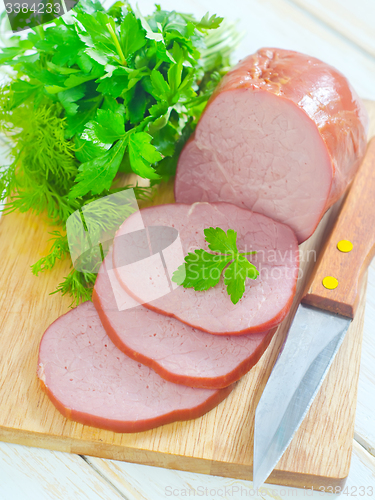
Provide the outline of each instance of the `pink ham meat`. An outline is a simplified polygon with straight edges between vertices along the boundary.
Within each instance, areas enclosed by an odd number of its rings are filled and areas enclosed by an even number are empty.
[[[289,311],[295,293],[299,264],[297,240],[292,230],[287,226],[264,216],[227,203],[196,203],[192,205],[176,204],[157,206],[144,209],[128,218],[117,232],[113,249],[113,263],[118,280],[127,292],[148,308],[160,313],[174,317],[186,324],[212,334],[223,335],[234,335],[263,332],[271,329],[279,324]],[[120,244],[121,236],[134,232],[139,226],[140,214],[146,227],[159,226],[175,227],[178,231],[184,255],[197,249],[202,248],[209,251],[204,235],[204,229],[210,227],[219,227],[226,231],[230,228],[237,232],[237,247],[240,252],[258,251],[256,255],[248,256],[249,260],[255,264],[260,273],[256,280],[247,280],[244,295],[236,305],[231,302],[222,279],[217,286],[203,292],[181,286],[161,297],[146,303],[150,278],[147,266],[138,265],[135,273],[132,267],[122,265],[124,252],[128,250]],[[169,275],[179,266],[176,262],[173,271],[169,265]]]
[[[158,314],[142,306],[128,295],[117,281],[110,281],[107,271],[107,264],[111,270],[112,253],[109,253],[100,270],[94,287],[93,301],[105,330],[115,345],[130,357],[152,368],[165,379],[175,383],[213,389],[225,387],[236,381],[256,364],[272,339],[275,330],[240,336],[215,336],[192,328],[173,318]],[[114,286],[122,304],[126,303],[129,309],[119,310],[113,291]]]
[[[244,59],[226,75],[212,97],[191,138],[180,155],[175,182],[175,197],[177,202],[190,204],[196,201],[225,201],[261,213],[286,224],[294,230],[300,244],[311,235],[325,212],[343,193],[353,178],[365,152],[368,117],[363,104],[344,76],[332,67],[312,57],[288,50],[265,48]]]
[[[199,389],[178,385],[163,379],[151,369],[131,359],[117,349],[107,336],[92,302],[86,302],[57,319],[46,331],[40,344],[38,374],[42,387],[58,410],[66,417],[81,423],[118,432],[140,432],[171,422],[196,418],[204,414],[220,403],[231,391],[233,386],[218,390]]]

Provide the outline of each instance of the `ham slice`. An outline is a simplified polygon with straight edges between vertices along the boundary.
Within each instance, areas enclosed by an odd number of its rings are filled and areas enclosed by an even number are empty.
[[[196,203],[192,205],[176,204],[155,206],[144,209],[126,219],[116,234],[113,249],[113,263],[118,280],[127,292],[146,307],[160,313],[173,317],[190,326],[212,334],[223,335],[234,335],[264,332],[273,328],[281,322],[289,311],[296,289],[299,261],[297,240],[292,230],[287,226],[264,216],[227,203]],[[152,266],[151,271],[146,260],[130,265],[124,265],[124,254],[134,249],[121,244],[123,236],[136,232],[139,227],[141,216],[144,225],[150,232],[152,227],[166,226],[176,228],[182,247],[183,255],[201,248],[209,251],[203,230],[209,227],[219,227],[226,231],[230,228],[237,232],[237,247],[240,252],[258,251],[256,255],[247,256],[258,269],[260,274],[256,280],[247,280],[244,295],[237,304],[233,304],[228,295],[222,278],[217,286],[202,292],[180,286],[148,302],[151,284],[158,284],[158,279],[165,273],[171,277],[180,263],[176,261],[167,249],[165,253],[166,269],[157,266],[154,254],[150,260]]]
[[[231,391],[233,386],[218,390],[201,389],[178,385],[163,379],[151,369],[129,358],[116,347],[107,336],[92,302],[85,302],[59,318],[46,330],[40,345],[38,367],[38,374],[42,387],[58,410],[66,417],[81,423],[117,432],[140,432],[172,422],[196,418],[206,413],[220,403]]]
[[[266,215],[291,227],[301,243],[313,233],[325,211],[342,195],[353,178],[365,152],[368,117],[363,104],[344,76],[332,67],[310,56],[287,50],[264,48],[243,60],[222,79],[198,124],[194,136],[188,141],[179,158],[175,184],[175,197],[177,202],[190,204],[196,201],[225,201]]]
[[[215,336],[192,328],[173,318],[158,314],[144,307],[130,297],[116,280],[110,281],[107,270],[107,266],[111,269],[112,255],[110,251],[99,272],[94,288],[93,301],[107,334],[116,346],[130,357],[154,369],[161,377],[172,382],[186,385],[213,389],[225,387],[237,380],[254,366],[264,352],[273,336],[275,330],[239,336]],[[114,293],[114,288],[117,299],[129,306],[123,310],[119,310]]]

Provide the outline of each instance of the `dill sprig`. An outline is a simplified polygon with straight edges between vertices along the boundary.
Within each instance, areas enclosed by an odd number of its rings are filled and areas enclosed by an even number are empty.
[[[79,208],[80,204],[78,200],[72,200],[68,198],[68,194],[77,174],[78,163],[74,155],[74,144],[64,137],[65,126],[62,106],[58,103],[43,102],[36,109],[32,100],[12,109],[12,93],[9,85],[0,89],[0,130],[7,135],[13,145],[10,152],[13,159],[11,166],[3,167],[0,172],[0,201],[6,201],[3,213],[7,214],[17,210],[24,212],[30,210],[38,215],[46,211],[49,223],[56,225],[62,225],[73,212]]]
[[[64,281],[59,284],[54,292],[51,292],[51,295],[60,292],[63,296],[67,294],[72,298],[71,307],[87,300],[91,300],[93,287],[95,283],[96,277],[97,275],[93,273],[82,272],[72,269],[70,273],[64,278]]]
[[[52,243],[49,250],[49,254],[39,259],[36,263],[31,266],[32,272],[36,277],[42,272],[49,270],[53,268],[57,260],[63,260],[69,256],[69,248],[68,244],[67,235],[60,232],[61,231],[55,230],[57,231],[50,232]]]

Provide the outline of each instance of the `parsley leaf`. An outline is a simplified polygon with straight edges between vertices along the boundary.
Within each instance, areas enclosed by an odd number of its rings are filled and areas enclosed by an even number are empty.
[[[84,163],[94,159],[95,158],[103,155],[110,148],[111,144],[106,144],[100,143],[92,129],[93,128],[89,128],[90,122],[89,122],[81,136],[76,135],[74,139],[75,143],[75,157],[82,163]]]
[[[129,12],[121,24],[120,31],[120,38],[123,51],[125,58],[142,48],[148,42],[145,38],[145,32],[141,25],[139,20],[135,16],[132,12]]]
[[[209,249],[220,253],[213,254],[201,249],[196,250],[185,257],[185,263],[180,266],[174,273],[172,277],[172,281],[186,288],[193,288],[197,291],[202,291],[207,290],[215,286],[219,283],[221,275],[225,267],[229,264],[224,273],[224,284],[226,285],[228,294],[235,305],[242,297],[245,291],[245,286],[246,278],[256,279],[259,273],[255,266],[249,262],[246,256],[257,252],[239,253],[236,241],[238,233],[231,229],[226,232],[222,229],[218,227],[215,228],[211,227],[204,230],[205,238],[207,242]]]
[[[127,75],[118,75],[114,71],[111,76],[112,77],[108,77],[97,80],[99,84],[97,88],[97,91],[105,95],[109,95],[117,99],[128,86],[129,84],[129,79]]]
[[[186,288],[192,287],[197,291],[207,290],[212,287],[218,284],[223,270],[227,264],[231,261],[232,257],[230,256],[224,256],[215,254],[211,254],[202,249],[198,249],[193,252],[188,254],[185,258],[186,265],[183,265],[178,268],[178,274],[173,275],[172,281],[177,282],[180,286],[181,284]]]
[[[69,199],[85,196],[90,190],[92,194],[99,194],[109,189],[116,174],[124,154],[126,147],[126,137],[116,143],[114,147],[101,156],[82,164],[79,168],[79,172],[75,180],[77,184],[73,186],[69,194]]]
[[[223,18],[221,17],[216,16],[216,14],[215,14],[210,17],[208,11],[202,18],[198,24],[197,27],[199,29],[215,29],[219,27],[223,20]]]
[[[80,38],[86,45],[90,45],[102,52],[107,56],[116,60],[118,60],[118,51],[114,40],[108,27],[114,27],[114,23],[113,18],[108,17],[108,15],[100,11],[95,16],[84,13],[77,13],[77,20],[82,24],[85,29],[85,32],[79,32]]]
[[[75,103],[82,98],[85,94],[85,89],[83,85],[81,86],[74,87],[58,93],[58,97],[60,102],[66,110],[67,115],[73,115],[77,113],[78,106],[79,105]]]
[[[152,133],[153,137],[153,143],[156,148],[162,155],[172,157],[175,151],[175,146],[177,134],[177,130],[168,123],[165,126],[155,127]],[[157,120],[153,123],[156,124],[159,120],[161,121],[165,119],[162,117]],[[152,128],[149,128],[150,133]]]
[[[146,94],[141,86],[138,84],[131,89],[133,90],[129,93],[132,97],[127,104],[128,112],[129,119],[131,124],[137,124],[143,120],[147,105],[147,98]]]
[[[152,137],[148,134],[144,132],[140,132],[131,135],[129,142],[129,155],[131,167],[135,173],[144,178],[155,179],[159,179],[160,177],[150,165],[162,159],[161,155],[151,143]]]
[[[227,287],[227,291],[230,296],[233,303],[236,304],[242,297],[245,291],[245,284],[246,278],[256,279],[259,273],[254,265],[249,262],[243,254],[238,254],[235,259],[224,272],[224,283]]]
[[[170,93],[170,88],[168,84],[165,80],[162,74],[158,71],[154,69],[152,71],[150,76],[153,89],[152,95],[158,100],[166,101],[169,91]]]
[[[102,100],[102,96],[98,96],[91,99],[82,99],[78,101],[78,109],[76,114],[72,115],[67,115],[66,121],[67,121],[66,133],[66,137],[69,138],[73,137],[76,134],[82,132],[86,123],[95,115],[96,111],[100,104]]]
[[[124,116],[120,113],[115,113],[111,110],[107,110],[99,109],[97,112],[96,119],[93,123],[93,129],[96,135],[100,142],[105,143],[113,143],[121,138],[125,135],[124,122]]]
[[[13,90],[11,109],[18,107],[21,104],[39,90],[41,89],[42,85],[33,85],[28,82],[21,80],[16,80],[12,85],[12,92]]]
[[[236,242],[237,234],[233,229],[228,229],[227,233],[219,227],[215,228],[211,227],[204,230],[205,238],[208,243],[209,243],[208,248],[215,252],[236,254],[238,251]]]

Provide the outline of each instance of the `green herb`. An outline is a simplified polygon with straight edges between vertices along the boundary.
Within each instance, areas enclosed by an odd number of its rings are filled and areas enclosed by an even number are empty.
[[[81,272],[74,269],[65,277],[63,282],[59,284],[56,290],[52,294],[59,292],[63,295],[69,294],[73,299],[73,300],[70,306],[77,305],[81,301],[91,300],[92,292],[92,288],[95,283],[96,277],[97,275],[93,273]]]
[[[246,255],[256,254],[256,251],[240,253],[237,248],[237,232],[231,229],[226,232],[219,227],[215,228],[211,227],[204,230],[205,238],[209,249],[216,253],[210,253],[202,249],[198,249],[186,256],[185,261],[173,274],[172,281],[186,288],[193,288],[197,291],[202,291],[207,290],[215,286],[219,283],[221,276],[224,270],[224,284],[226,285],[228,294],[235,305],[244,294],[246,278],[256,279],[259,273],[255,266],[247,260]]]
[[[222,18],[207,15],[199,20],[188,14],[164,11],[158,5],[152,15],[144,17],[126,2],[117,2],[107,10],[98,1],[82,0],[70,12],[48,24],[29,31],[26,40],[14,34],[0,51],[0,63],[12,69],[11,81],[0,88],[0,128],[11,140],[12,165],[0,168],[0,201],[5,201],[5,214],[15,210],[45,213],[49,222],[61,226],[60,237],[54,233],[49,255],[43,257],[31,268],[35,274],[53,268],[55,261],[68,255],[65,233],[66,220],[73,212],[91,201],[115,192],[119,173],[134,173],[148,180],[151,186],[167,180],[175,174],[178,155],[192,132],[207,102],[221,77],[228,69],[230,56],[241,38],[233,24],[222,22]],[[77,300],[87,298],[93,278],[75,271],[57,288],[63,293],[69,293]],[[140,197],[147,195],[147,190],[137,189]]]
[[[39,215],[45,211],[49,221],[53,224],[62,224],[80,205],[79,200],[69,200],[66,196],[73,185],[77,172],[77,163],[74,156],[74,143],[64,138],[64,122],[62,118],[62,106],[58,103],[51,103],[44,99],[36,109],[29,103],[12,109],[14,93],[9,86],[3,89],[0,100],[0,124],[12,141],[13,145],[10,155],[14,158],[10,166],[2,167],[0,174],[0,184],[1,200],[7,199],[3,213],[6,214],[16,210],[23,212],[30,210]]]

